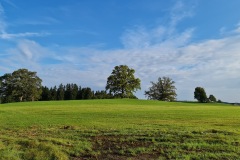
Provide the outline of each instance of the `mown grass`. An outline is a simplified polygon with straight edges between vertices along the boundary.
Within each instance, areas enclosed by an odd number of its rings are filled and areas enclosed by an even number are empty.
[[[240,155],[240,107],[222,104],[205,104],[173,102],[164,102],[141,100],[126,100],[103,100],[69,101],[43,102],[35,102],[4,104],[0,104],[0,159],[40,159],[44,160],[49,159],[60,159],[64,160],[69,159],[239,159]]]

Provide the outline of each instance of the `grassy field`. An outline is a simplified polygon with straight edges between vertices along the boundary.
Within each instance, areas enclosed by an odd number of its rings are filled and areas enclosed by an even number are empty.
[[[164,102],[141,100],[87,100],[85,101],[68,101],[46,102],[35,102],[4,104],[0,104],[0,159],[8,160],[33,159],[43,160],[52,159],[71,159],[75,160],[80,159],[240,159],[240,107],[221,104],[202,104],[194,103]]]

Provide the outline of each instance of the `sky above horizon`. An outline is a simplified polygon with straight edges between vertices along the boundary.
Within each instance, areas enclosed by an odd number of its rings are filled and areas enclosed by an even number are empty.
[[[219,100],[231,102],[240,102],[240,17],[240,0],[167,0],[106,0],[102,1],[96,0],[27,0],[23,1],[13,0],[0,0],[0,76],[6,73],[10,73],[20,68],[26,68],[32,71],[36,71],[39,77],[43,80],[43,84],[49,87],[63,83],[75,83],[84,87],[90,87],[94,90],[104,90],[107,79],[116,65],[127,65],[135,70],[135,76],[141,79],[141,91],[136,91],[136,96],[141,99],[145,99],[144,93],[150,86],[150,81],[156,82],[159,77],[167,76],[174,80],[179,100],[193,100],[195,87],[203,87],[208,95],[212,94]]]

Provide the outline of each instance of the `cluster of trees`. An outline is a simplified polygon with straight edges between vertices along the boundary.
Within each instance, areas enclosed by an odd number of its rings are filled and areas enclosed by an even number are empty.
[[[101,99],[112,98],[112,95],[103,90],[94,92],[91,88],[87,87],[86,88],[82,88],[76,84],[70,84],[64,85],[60,84],[57,89],[57,86],[49,88],[45,86],[43,88],[42,84],[41,86],[42,80],[38,77],[36,72],[29,71],[26,69],[20,69],[11,73],[7,73],[0,77],[0,103],[20,102],[25,101],[34,101],[39,100],[43,101],[56,100],[60,100],[93,99]]]
[[[140,79],[134,77],[135,70],[129,68],[125,65],[119,65],[121,66],[116,66],[107,80],[106,90],[96,91],[95,93],[90,87],[83,88],[75,84],[69,84],[65,85],[61,84],[57,87],[55,86],[50,88],[41,85],[42,81],[37,75],[36,72],[32,72],[25,69],[20,69],[11,73],[7,73],[0,77],[0,103],[18,102],[27,101],[32,101],[39,100],[43,101],[56,100],[70,100],[93,99],[99,99],[122,98],[136,98],[133,93],[140,88]]]
[[[65,85],[61,84],[57,87],[56,86],[49,88],[46,86],[42,87],[42,92],[40,100],[42,101],[61,100],[73,100],[92,99],[108,99],[112,97],[112,95],[108,94],[107,93],[107,92],[103,90],[101,91],[97,91],[95,92],[90,88],[89,87],[83,88],[82,87],[77,85],[78,84],[69,84]]]
[[[93,99],[98,99],[121,98],[137,98],[134,94],[137,90],[141,89],[140,84],[141,82],[139,78],[135,78],[134,74],[135,70],[130,68],[125,65],[119,65],[114,68],[111,74],[107,79],[107,82],[105,90],[94,92],[90,87],[83,88],[75,84],[69,84],[65,85],[61,84],[57,87],[53,87],[49,88],[41,85],[42,80],[36,75],[36,72],[32,72],[25,69],[20,69],[11,73],[6,74],[0,77],[0,97],[1,103],[15,102],[28,101],[40,100],[44,101],[55,100],[70,100]],[[176,101],[176,89],[174,81],[168,77],[159,77],[157,82],[150,82],[151,86],[149,90],[145,91],[145,95],[148,99],[166,101]],[[216,98],[211,94],[208,98],[205,91],[203,87],[195,87],[194,98],[201,102],[217,102]]]
[[[113,70],[111,74],[108,78],[106,88],[107,92],[109,89],[109,94],[113,94],[113,97],[128,98],[136,98],[133,93],[140,89],[141,89],[140,84],[140,79],[134,77],[135,70],[133,69],[128,68],[128,66],[124,65],[119,65],[121,66],[116,66]],[[149,91],[145,91],[145,95],[149,98],[147,99],[166,101],[175,101],[177,96],[176,92],[176,88],[174,85],[174,81],[168,77],[162,77],[164,78],[159,77],[157,83],[151,82],[152,86],[149,89]]]
[[[141,89],[140,86],[140,79],[134,77],[135,70],[128,68],[128,66],[124,65],[119,65],[121,66],[116,66],[112,72],[112,73],[108,78],[107,82],[106,89],[110,91],[109,94],[113,94],[113,96],[117,97],[126,98],[130,98],[134,97],[133,92],[134,92],[139,89]],[[163,78],[159,77],[157,82],[150,82],[152,86],[148,89],[150,90],[145,91],[145,96],[149,99],[153,100],[168,101],[176,101],[176,95],[177,97],[175,83],[171,78],[167,77],[163,77]],[[194,97],[196,99],[202,103],[213,102],[217,102],[217,100],[214,95],[210,95],[208,98],[205,91],[203,87],[197,87],[195,88]],[[218,100],[219,103],[222,100]]]
[[[219,100],[217,101],[216,97],[214,95],[210,94],[208,98],[204,88],[200,87],[196,87],[194,93],[194,98],[198,100],[198,102],[202,103],[217,102],[221,103],[221,100]]]

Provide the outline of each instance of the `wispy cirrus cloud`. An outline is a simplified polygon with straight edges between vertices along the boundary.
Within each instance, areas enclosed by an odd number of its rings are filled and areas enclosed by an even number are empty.
[[[6,24],[4,20],[4,9],[2,5],[1,4],[0,2],[0,32],[1,34],[5,32]]]
[[[169,45],[173,43],[180,46],[183,45],[188,42],[188,41],[191,37],[192,33],[194,32],[194,28],[189,28],[184,31],[179,33],[176,29],[178,24],[183,20],[187,18],[192,17],[194,14],[195,3],[190,3],[190,5],[186,5],[183,1],[177,1],[173,7],[169,10],[169,17],[170,17],[168,22],[164,24],[159,24],[159,25],[152,28],[147,28],[143,26],[135,26],[135,27],[131,29],[127,29],[121,38],[124,47],[129,48],[142,48],[151,46],[155,45],[168,43]]]
[[[8,25],[6,21],[5,20],[5,12],[3,7],[0,1],[0,39],[4,39],[13,40],[16,38],[34,37],[45,36],[49,35],[51,33],[41,32],[32,32],[16,33],[8,33],[7,31],[7,27]],[[11,3],[9,4],[15,5],[12,2],[7,0],[6,2]]]
[[[41,33],[33,32],[18,33],[12,34],[14,33],[10,33],[2,32],[4,33],[0,34],[0,38],[3,39],[12,39],[19,38],[34,37],[40,37],[50,35],[50,33],[42,32]]]
[[[15,8],[19,8],[10,0],[2,0],[11,6]]]
[[[57,19],[52,17],[40,17],[37,19],[26,19],[22,18],[18,20],[16,20],[15,25],[31,25],[35,26],[46,25],[58,24],[62,23]]]
[[[172,28],[176,27],[177,24],[184,19],[188,17],[192,17],[194,15],[194,11],[193,11],[196,6],[195,1],[193,0],[194,1],[190,2],[190,5],[186,5],[183,1],[177,1],[173,7],[171,8],[170,13],[170,27]]]

